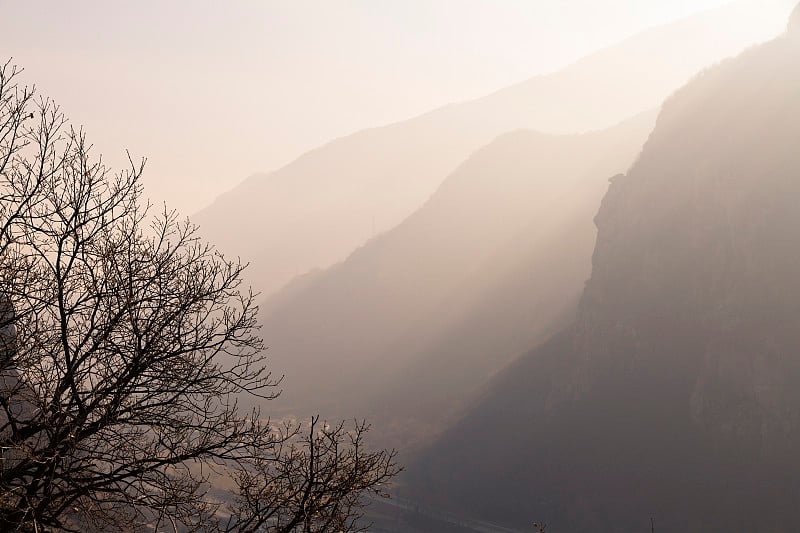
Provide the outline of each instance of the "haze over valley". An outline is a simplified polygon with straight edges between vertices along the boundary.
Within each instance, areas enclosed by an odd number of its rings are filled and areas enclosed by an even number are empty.
[[[69,110],[29,95],[35,73],[52,68],[45,91],[55,101],[79,87],[58,74],[63,54],[44,35],[37,47],[9,29],[10,49],[22,52],[0,74],[0,216],[0,361],[0,443],[9,459],[0,468],[0,527],[103,530],[187,531],[562,532],[792,532],[800,529],[800,467],[800,210],[800,7],[795,0],[712,2],[450,2],[416,2],[244,3],[221,15],[207,2],[182,6],[195,26],[151,27],[153,42],[140,48],[125,37],[131,29],[121,18],[108,19],[116,38],[100,30],[85,50],[92,62],[122,73],[131,54],[164,44],[164,63],[188,61],[148,80],[181,80],[186,105],[141,123],[131,110],[79,127],[106,105],[68,96]],[[132,153],[156,145],[153,181],[134,156],[120,158],[115,117],[128,119]],[[229,63],[208,86],[185,68],[205,58]],[[120,175],[90,163],[110,145]],[[40,9],[11,4],[8,11],[28,25]],[[161,8],[147,2],[133,20],[153,20]],[[125,15],[85,3],[94,20]],[[139,110],[156,92],[126,103]],[[162,15],[176,22],[181,12],[173,4]],[[275,88],[267,88],[266,68],[274,68]],[[214,26],[207,44],[196,36]],[[277,124],[263,125],[269,110]]]

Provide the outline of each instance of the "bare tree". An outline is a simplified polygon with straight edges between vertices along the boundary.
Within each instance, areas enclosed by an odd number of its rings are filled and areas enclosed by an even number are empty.
[[[234,508],[233,522],[240,531],[252,532],[269,530],[288,533],[293,531],[314,532],[332,531],[346,533],[365,531],[366,527],[361,520],[365,493],[387,497],[387,484],[397,473],[393,452],[364,452],[364,438],[369,428],[365,423],[357,423],[349,429],[342,423],[336,426],[320,425],[318,418],[312,418],[308,430],[299,441],[280,438],[281,444],[273,448],[274,456],[256,459],[250,469],[241,471],[237,476],[240,493]],[[287,426],[284,434],[296,434],[297,427]]]
[[[339,531],[359,507],[362,493],[380,487],[397,472],[393,453],[362,450],[363,427],[330,430],[299,441],[297,431],[278,431],[256,410],[242,413],[236,399],[244,394],[273,399],[276,382],[265,368],[262,340],[258,337],[253,294],[241,288],[242,263],[228,260],[198,238],[195,227],[167,209],[155,213],[142,199],[143,161],[113,175],[99,159],[93,159],[83,131],[72,129],[57,105],[18,83],[19,71],[8,62],[0,70],[0,340],[0,530],[160,530]],[[238,481],[239,503],[226,511],[226,501],[208,496],[211,485],[226,477]],[[309,495],[299,506],[290,495],[293,482],[305,491],[310,479]],[[262,518],[268,506],[278,506],[279,521]],[[304,460],[309,479],[293,476]]]

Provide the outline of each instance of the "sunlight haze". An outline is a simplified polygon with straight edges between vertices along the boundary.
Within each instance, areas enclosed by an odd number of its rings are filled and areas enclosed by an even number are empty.
[[[794,533],[800,531],[800,152],[800,0],[262,0],[218,1],[0,0],[0,300],[0,532],[433,533]]]
[[[487,0],[382,0],[195,2],[30,2],[4,0],[0,29],[4,53],[26,68],[26,77],[62,105],[74,122],[84,125],[107,160],[113,164],[123,161],[125,147],[136,157],[149,158],[145,179],[150,197],[190,215],[253,173],[271,171],[316,146],[356,130],[402,120],[449,103],[475,98],[540,73],[552,71],[590,52],[652,26],[726,3],[722,0],[609,0],[605,1]]]

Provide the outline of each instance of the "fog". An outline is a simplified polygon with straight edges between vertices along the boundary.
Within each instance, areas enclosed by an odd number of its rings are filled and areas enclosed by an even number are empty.
[[[278,398],[236,395],[238,404],[273,420],[362,418],[372,424],[371,444],[397,449],[407,470],[390,488],[400,499],[378,503],[369,514],[381,532],[528,531],[533,520],[546,520],[555,531],[645,531],[656,516],[663,531],[797,531],[800,518],[794,504],[800,469],[792,466],[800,449],[800,311],[798,198],[800,194],[800,8],[795,0],[690,1],[588,0],[249,2],[226,5],[204,1],[190,3],[7,3],[1,25],[6,53],[87,132],[96,152],[112,165],[146,155],[145,196],[179,210],[221,255],[249,263],[240,289],[253,292],[269,370],[280,382]]]
[[[765,2],[739,3],[650,30],[595,53],[554,73],[532,78],[478,99],[442,107],[418,117],[333,140],[272,173],[254,175],[194,217],[210,240],[218,243],[222,251],[240,256],[252,263],[249,280],[259,291],[270,294],[297,275],[341,261],[368,239],[401,223],[434,192],[443,179],[473,152],[501,134],[522,127],[548,133],[573,133],[605,128],[654,107],[700,69],[782,30],[788,10],[772,5],[779,16],[765,18]]]
[[[0,24],[3,54],[26,68],[30,81],[65,106],[72,118],[92,133],[96,149],[116,166],[125,162],[125,148],[137,157],[148,156],[148,195],[157,203],[165,201],[187,215],[194,213],[253,173],[273,171],[310,149],[342,135],[404,119],[445,104],[476,98],[540,73],[554,71],[587,54],[647,28],[726,3],[722,0],[682,0],[665,3],[652,0],[608,0],[602,4],[585,0],[560,2],[509,0],[499,3],[478,0],[400,1],[337,0],[333,1],[247,1],[222,4],[213,1],[111,3],[95,0],[30,2],[5,0]],[[766,2],[755,16],[759,27],[771,20],[780,2]],[[735,26],[743,41],[749,39],[751,28]]]

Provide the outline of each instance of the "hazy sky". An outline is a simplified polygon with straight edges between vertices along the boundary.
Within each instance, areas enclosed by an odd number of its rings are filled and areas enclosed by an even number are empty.
[[[178,1],[45,1],[1,0],[0,39],[3,54],[26,68],[26,79],[61,104],[75,123],[84,125],[94,146],[112,163],[119,161],[125,149],[149,159],[146,181],[149,196],[191,214],[252,173],[274,169],[308,149],[343,134],[413,116],[443,104],[476,97],[542,72],[550,71],[596,49],[651,26],[728,2],[721,0],[277,0],[223,2],[208,0]]]

